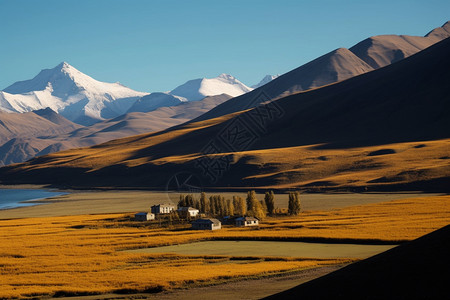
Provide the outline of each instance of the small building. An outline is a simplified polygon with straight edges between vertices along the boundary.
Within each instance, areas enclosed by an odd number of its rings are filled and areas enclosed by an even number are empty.
[[[235,222],[236,226],[240,227],[241,226],[259,226],[259,221],[257,218],[251,217],[240,217],[235,220]]]
[[[221,229],[221,223],[219,220],[212,218],[209,218],[205,219],[199,219],[192,222],[192,229],[197,230],[216,230]]]
[[[135,221],[146,221],[153,220],[155,219],[155,215],[152,213],[142,212],[140,212],[135,214]]]
[[[153,205],[151,208],[151,212],[154,214],[168,214],[177,208],[175,207],[177,206],[170,204],[160,204],[156,205]]]
[[[179,213],[181,217],[187,218],[188,217],[195,217],[199,214],[199,210],[195,208],[191,207],[180,207],[178,210]]]

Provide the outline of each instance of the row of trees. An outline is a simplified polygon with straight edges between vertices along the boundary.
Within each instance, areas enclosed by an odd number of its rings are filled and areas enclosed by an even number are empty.
[[[204,192],[202,192],[199,199],[194,199],[193,195],[180,195],[180,199],[178,203],[178,207],[193,207],[199,209],[200,213],[208,214],[214,216],[220,217],[237,215],[244,216],[250,216],[255,217],[261,220],[268,215],[273,216],[275,213],[275,197],[273,191],[267,192],[265,194],[264,200],[260,201],[257,199],[255,191],[249,191],[245,200],[239,196],[233,196],[232,199],[225,199],[225,197],[221,195],[211,195],[208,199]],[[298,215],[301,210],[299,192],[289,192],[288,213],[290,215]]]

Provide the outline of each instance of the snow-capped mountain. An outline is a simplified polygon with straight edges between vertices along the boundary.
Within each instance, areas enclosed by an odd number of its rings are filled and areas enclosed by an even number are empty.
[[[213,96],[222,94],[226,94],[235,97],[246,93],[254,89],[247,86],[232,76],[227,74],[222,74],[217,77],[213,78],[201,78],[188,81],[184,84],[179,86],[170,92],[169,94],[182,97],[190,101],[197,101],[202,99],[208,96]]]
[[[279,74],[275,75],[267,75],[257,84],[251,86],[251,88],[255,89],[264,85],[280,76]]]
[[[127,112],[130,107],[134,104],[136,100],[148,94],[135,91],[118,83],[107,83],[98,81],[83,73],[67,63],[63,62],[54,68],[42,70],[37,76],[30,80],[17,82],[0,92],[0,110],[8,112],[27,112],[48,107],[64,116],[66,118],[77,123],[85,125],[94,123],[100,120],[116,117]]]
[[[154,92],[139,99],[129,108],[128,112],[149,112],[162,107],[174,106],[186,102],[203,100],[205,97],[226,94],[233,97],[238,96],[253,90],[232,76],[226,74],[222,74],[215,78],[203,78],[191,80],[183,84],[168,92]]]
[[[188,102],[189,101],[185,98],[167,93],[159,92],[154,92],[139,99],[132,105],[128,112],[149,112],[157,109],[161,107],[165,107],[174,106],[178,105],[184,102]]]

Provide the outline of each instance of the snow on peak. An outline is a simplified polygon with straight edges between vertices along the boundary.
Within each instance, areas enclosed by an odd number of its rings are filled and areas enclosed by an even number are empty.
[[[179,96],[185,98],[189,101],[197,101],[202,99],[207,96],[213,96],[223,94],[227,94],[234,97],[241,95],[248,92],[252,90],[252,89],[241,82],[234,77],[228,74],[222,73],[218,77],[212,78],[201,78],[188,81],[184,84],[179,86],[170,92],[171,95]]]
[[[118,83],[107,83],[98,81],[78,70],[66,62],[62,62],[54,68],[42,70],[39,74],[32,79],[24,81],[17,82],[8,87],[2,92],[0,92],[0,109],[7,110],[13,112],[26,112],[48,107],[61,114],[68,119],[85,125],[106,118],[115,117],[124,113],[132,106],[137,99],[148,94],[135,91]]]
[[[220,79],[224,79],[228,81],[234,81],[237,79],[231,75],[224,73],[221,74],[217,77],[216,78]]]
[[[255,89],[264,85],[280,76],[279,74],[275,75],[267,75],[257,84],[250,86],[254,89]]]

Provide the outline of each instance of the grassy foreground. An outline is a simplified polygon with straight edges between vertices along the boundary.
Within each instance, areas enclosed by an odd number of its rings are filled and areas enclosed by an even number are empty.
[[[301,216],[266,220],[259,230],[228,228],[215,232],[208,232],[160,228],[134,227],[132,222],[127,222],[125,214],[91,215],[5,220],[0,221],[1,232],[0,239],[0,298],[52,295],[77,295],[116,292],[150,292],[196,284],[207,284],[236,278],[268,275],[331,264],[347,262],[352,259],[318,259],[275,257],[261,257],[249,255],[245,257],[227,256],[187,255],[130,253],[123,250],[215,239],[261,239],[284,240],[305,238],[371,240],[395,242],[414,239],[450,223],[450,195],[409,199],[351,207],[328,211],[305,212]]]

